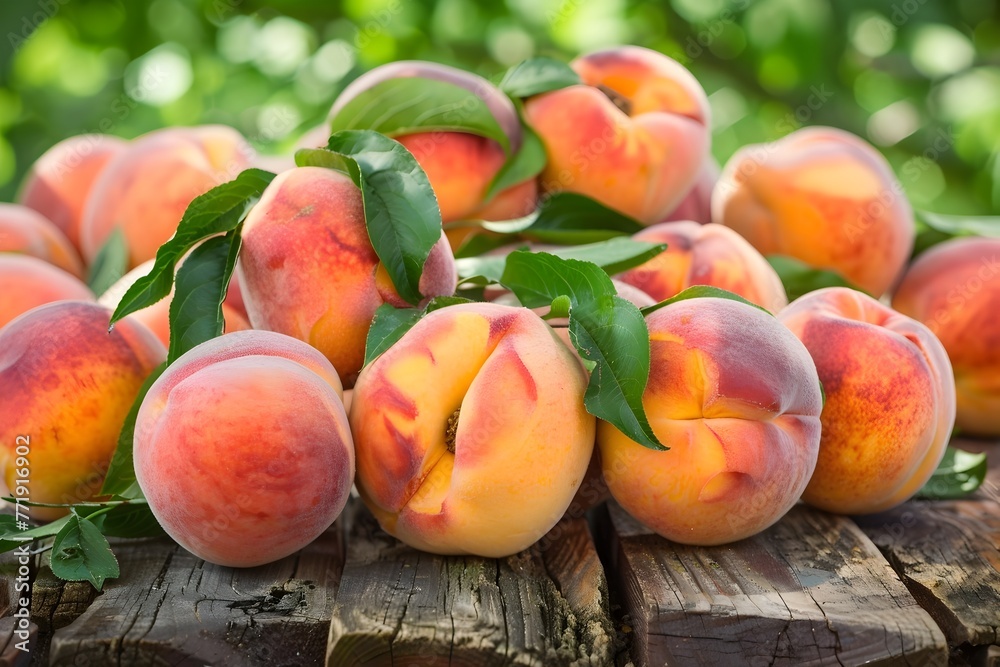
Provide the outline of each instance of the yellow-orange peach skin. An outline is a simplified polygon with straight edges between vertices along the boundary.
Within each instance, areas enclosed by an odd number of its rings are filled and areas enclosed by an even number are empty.
[[[915,232],[912,210],[900,185],[885,159],[871,146],[850,133],[824,126],[801,129],[774,143],[744,146],[729,159],[713,192],[712,221],[730,226],[765,255],[788,255],[816,268],[831,270],[842,275],[854,285],[878,297],[887,291],[898,279],[912,250]]]
[[[0,460],[8,488],[14,485],[13,451],[17,436],[30,437],[30,500],[42,503],[74,503],[88,500],[98,493],[126,417],[147,375],[166,357],[160,342],[140,324],[120,321],[109,334],[110,310],[93,302],[61,301],[37,307],[0,329],[0,382],[4,395],[0,405]],[[32,518],[52,520],[66,511],[32,508]]]
[[[662,221],[690,192],[708,155],[710,136],[708,125],[709,109],[706,94],[690,72],[671,58],[649,49],[627,46],[590,53],[571,62],[583,83],[529,98],[525,107],[525,120],[538,133],[547,150],[548,162],[539,179],[545,192],[569,191],[585,194],[648,225]]]
[[[20,203],[37,211],[53,222],[64,234],[76,249],[80,250],[80,231],[85,204],[95,181],[108,162],[123,151],[128,145],[127,141],[114,136],[94,134],[87,134],[70,137],[56,144],[35,161],[25,179],[18,197]]]
[[[805,345],[815,362],[827,396],[822,416],[822,438],[816,470],[803,496],[805,502],[828,511],[849,514],[864,514],[887,510],[907,500],[925,484],[942,458],[955,418],[955,390],[951,367],[943,346],[925,326],[856,291],[845,288],[825,288],[800,297],[780,313],[779,318]]]
[[[924,323],[939,339],[947,352],[954,371],[957,403],[956,425],[965,432],[987,436],[1000,436],[1000,239],[970,238],[952,240],[934,247],[919,256],[906,273],[892,299],[892,304],[895,309]]]
[[[0,328],[18,316],[38,306],[55,301],[68,300],[94,301],[95,297],[89,288],[77,278],[55,266],[34,257],[21,255],[0,253]]]
[[[185,353],[152,385],[138,412],[134,444],[136,478],[159,524],[183,547],[211,563],[246,568],[274,561],[305,547],[331,525],[347,503],[354,474],[353,445],[342,401],[342,389],[335,370],[323,356],[303,342],[273,332],[245,331],[213,339]]]
[[[804,346],[772,316],[750,305],[726,299],[702,298],[685,300],[667,306],[647,316],[651,348],[651,368],[642,402],[652,429],[669,451],[655,451],[641,446],[607,422],[599,421],[597,435],[605,479],[614,498],[632,515],[663,537],[685,544],[714,545],[742,539],[767,528],[783,516],[799,498],[813,472],[819,447],[822,398],[815,368]]]
[[[585,411],[583,400],[587,379],[580,365],[543,320],[526,308],[479,303],[448,307],[430,313],[363,371],[353,392],[350,419],[357,449],[359,493],[385,530],[411,546],[434,553],[502,557],[524,549],[542,537],[566,511],[587,470],[594,444],[594,418]]]
[[[361,192],[347,175],[327,168],[301,167],[281,173],[271,183],[244,223],[241,254],[238,270],[244,302],[252,327],[285,333],[315,346],[333,363],[346,387],[351,387],[363,363],[366,336],[376,309],[385,302],[401,308],[407,305],[397,293],[370,242],[366,228]],[[419,286],[423,296],[452,295],[457,279],[453,257],[442,232],[441,240],[434,246],[426,262]]]
[[[85,207],[81,229],[81,246],[86,261],[92,262],[114,229],[122,228],[129,250],[130,269],[154,257],[157,249],[173,235],[189,203],[197,196],[220,184],[233,179],[248,165],[253,151],[237,131],[229,127],[210,125],[197,127],[181,127],[161,129],[138,138],[107,164],[95,181]]]
[[[15,253],[32,256],[47,262],[79,278],[84,278],[84,269],[82,261],[70,242],[56,226],[38,212],[25,206],[0,202],[0,253]]]
[[[708,285],[731,291],[773,312],[777,312],[787,304],[787,298],[779,276],[762,255],[731,229],[720,225],[685,221],[663,223],[649,227],[633,236],[638,241],[667,244],[667,249],[649,261],[618,276],[618,279],[643,291],[657,301],[665,300],[694,285]]]

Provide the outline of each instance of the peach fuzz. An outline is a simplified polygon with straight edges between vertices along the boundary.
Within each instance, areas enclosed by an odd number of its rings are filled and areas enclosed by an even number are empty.
[[[798,499],[813,472],[819,447],[822,400],[816,369],[804,346],[777,320],[754,306],[726,299],[700,298],[680,301],[657,310],[647,317],[651,348],[651,369],[642,402],[652,429],[669,451],[655,451],[641,446],[607,422],[599,421],[597,435],[605,479],[613,496],[630,514],[664,537],[682,543],[709,546],[735,541],[764,530],[783,516]]]
[[[85,203],[97,178],[108,162],[126,149],[128,142],[123,139],[109,135],[85,134],[68,138],[54,145],[35,161],[25,178],[18,196],[19,203],[36,210],[54,223],[77,250],[81,250],[80,231]]]
[[[549,161],[540,178],[544,192],[571,191],[587,195],[648,225],[659,222],[678,206],[694,185],[708,156],[710,142],[708,101],[702,87],[682,65],[662,54],[644,48],[625,46],[584,55],[570,63],[584,83],[536,96],[526,101],[525,118],[546,145]]]
[[[692,221],[704,224],[711,222],[711,200],[713,191],[720,175],[720,167],[714,159],[710,157],[704,163],[692,188],[677,207],[667,215],[663,222],[680,221]]]
[[[154,257],[157,249],[173,235],[189,203],[197,196],[220,184],[233,179],[248,165],[254,152],[237,131],[229,127],[210,125],[206,126],[161,129],[142,136],[108,163],[95,182],[85,208],[81,230],[81,246],[87,262],[92,262],[113,230],[118,226],[123,230],[130,253],[130,269]]]
[[[935,246],[918,257],[909,268],[893,297],[892,304],[895,309],[923,323],[938,337],[948,354],[954,372],[957,402],[956,425],[965,432],[985,436],[1000,436],[1000,260],[1000,240],[983,238],[959,238]]]
[[[915,233],[912,209],[886,160],[871,146],[854,135],[834,128],[815,127],[798,130],[771,144],[748,145],[736,152],[726,165],[712,196],[712,220],[731,227],[765,255],[778,254],[791,256],[815,268],[836,271],[853,284],[878,298],[898,280],[912,249]]]
[[[51,222],[41,214],[34,210],[25,206],[0,202],[0,253],[18,253],[35,257],[51,264],[79,278],[84,278],[84,266],[78,254],[64,234]]]
[[[407,305],[396,292],[386,270],[382,267],[368,237],[361,193],[348,176],[340,172],[320,167],[302,167],[283,172],[273,180],[244,223],[238,272],[244,301],[252,327],[285,333],[315,346],[335,365],[346,388],[352,386],[362,365],[367,334],[376,309],[385,302],[401,308]],[[419,285],[423,296],[452,295],[457,279],[453,257],[443,234],[427,259]]]
[[[0,253],[0,296],[0,328],[18,316],[38,306],[55,301],[68,300],[94,301],[95,297],[89,288],[74,276],[48,263],[34,257]]]
[[[822,437],[816,470],[802,497],[807,503],[828,511],[849,514],[864,514],[885,511],[907,500],[925,484],[943,456],[955,418],[955,392],[952,370],[944,349],[927,327],[854,290],[834,287],[819,290],[800,297],[779,314],[779,319],[802,341],[813,357],[827,396],[822,415]]]
[[[537,188],[534,178],[514,185],[499,193],[489,203],[484,200],[490,184],[507,159],[507,154],[497,141],[469,133],[450,131],[419,131],[394,135],[414,156],[427,175],[438,201],[444,223],[468,219],[498,220],[525,216],[534,209],[537,197]],[[477,75],[441,64],[419,61],[400,61],[375,68],[352,82],[337,99],[330,113],[331,120],[361,94],[386,81],[401,78],[417,78],[448,83],[470,91],[484,102],[509,140],[511,152],[518,150],[522,141],[522,132],[517,112],[509,98],[487,80]],[[461,238],[452,242],[456,248]],[[309,132],[310,141],[314,141],[313,134]],[[459,237],[466,235],[455,232]]]
[[[140,324],[122,321],[109,333],[110,310],[93,302],[61,301],[34,308],[0,329],[0,383],[5,393],[0,405],[0,467],[9,488],[15,483],[14,448],[17,436],[30,437],[30,499],[42,503],[75,503],[88,500],[98,493],[126,417],[146,377],[166,357],[162,344]],[[52,519],[65,514],[65,510],[32,508],[33,518]]]
[[[169,322],[169,312],[173,297],[173,290],[170,295],[151,305],[127,316],[141,323],[154,333],[163,344],[169,348],[170,333]],[[130,287],[138,280],[149,273],[153,266],[155,260],[149,260],[130,271],[111,286],[99,297],[98,302],[114,310]],[[250,329],[251,327],[242,310],[231,305],[228,298],[222,303],[222,311],[224,319],[224,331],[228,333]]]
[[[137,480],[158,522],[175,541],[200,558],[221,565],[243,568],[272,562],[298,551],[325,531],[340,514],[349,496],[354,474],[353,444],[342,402],[342,389],[335,370],[323,356],[303,342],[273,332],[245,331],[213,339],[183,354],[151,385],[137,416],[133,453]]]
[[[563,515],[581,484],[593,452],[595,419],[584,408],[586,373],[546,323],[528,309],[475,302],[432,311],[362,372],[353,392],[350,420],[358,455],[357,489],[384,529],[409,545],[431,553],[501,557],[523,550],[543,536]]]
[[[638,241],[667,244],[667,249],[647,262],[617,276],[619,280],[640,289],[657,301],[665,300],[694,285],[708,285],[731,291],[774,313],[787,305],[787,298],[779,276],[762,255],[745,240],[729,228],[711,223],[703,225],[689,221],[663,223],[649,227],[632,237]]]

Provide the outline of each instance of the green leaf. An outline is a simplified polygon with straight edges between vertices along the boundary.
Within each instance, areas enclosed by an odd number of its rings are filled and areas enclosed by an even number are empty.
[[[183,354],[201,343],[221,335],[224,329],[222,306],[236,263],[241,243],[240,231],[242,227],[242,222],[224,235],[210,238],[195,248],[177,271],[174,292],[169,311],[170,337],[167,364],[172,363]]]
[[[582,83],[578,74],[567,64],[549,57],[536,57],[528,59],[509,69],[504,76],[499,85],[502,91],[514,98],[524,98]]]
[[[948,446],[941,461],[928,481],[917,494],[918,498],[939,500],[963,498],[975,492],[984,481],[988,471],[987,453],[974,453]]]
[[[512,235],[494,235],[478,233],[473,233],[468,236],[454,253],[455,258],[459,259],[479,256],[516,241],[516,237]],[[446,231],[450,227],[446,223],[445,227]]]
[[[642,397],[648,378],[650,363],[649,335],[644,318],[636,306],[618,296],[610,278],[604,270],[591,262],[561,258],[551,254],[516,251],[508,256],[500,283],[513,292],[523,305],[530,308],[548,306],[564,295],[570,299],[569,320],[570,338],[583,359],[593,364],[584,404],[590,413],[609,422],[638,443],[657,451],[666,449],[658,440],[647,420],[642,403]]]
[[[664,251],[667,245],[638,241],[628,238],[614,238],[596,243],[560,248],[548,252],[557,257],[591,262],[599,266],[608,274],[616,274],[642,264]],[[482,276],[494,282],[500,282],[508,256],[497,256],[468,257],[456,260],[456,265],[459,277],[464,279],[476,276]]]
[[[753,307],[773,316],[767,309],[746,299],[739,295],[724,289],[712,286],[695,285],[682,291],[676,295],[651,306],[644,307],[640,310],[644,316],[648,315],[670,304],[694,298],[719,298],[737,301]]]
[[[370,130],[392,137],[421,132],[464,132],[496,140],[508,154],[510,150],[509,139],[483,99],[464,87],[443,81],[419,77],[401,77],[384,81],[361,93],[343,107],[331,121],[331,133],[347,130]]]
[[[591,243],[623,235],[632,235],[644,229],[643,225],[636,220],[583,195],[569,192],[559,192],[545,199],[537,212],[533,223],[524,230],[524,236],[543,242],[565,244]]]
[[[143,494],[136,481],[133,458],[133,450],[135,423],[139,409],[150,387],[162,374],[168,364],[162,363],[153,370],[143,383],[127,415],[119,436],[117,445],[104,480],[101,491],[101,495],[111,495],[128,499],[142,498]]]
[[[768,255],[766,259],[778,274],[785,289],[789,300],[793,301],[804,294],[823,288],[836,286],[845,287],[864,292],[839,274],[830,270],[818,269],[811,267],[797,259],[791,257],[779,255]]]
[[[101,295],[124,275],[128,271],[129,257],[129,251],[126,239],[122,228],[116,226],[100,250],[89,268],[87,282],[91,290],[97,295]]]
[[[230,231],[240,223],[276,175],[259,169],[249,169],[244,171],[232,181],[220,185],[193,200],[188,206],[174,236],[159,248],[150,273],[138,279],[125,294],[116,309],[111,319],[112,324],[126,316],[147,307],[169,295],[174,281],[175,266],[179,259],[195,245],[206,238]]]
[[[522,143],[520,148],[507,159],[492,181],[483,200],[487,203],[503,190],[533,178],[543,170],[547,161],[547,155],[543,144],[537,134],[528,126],[522,123]]]
[[[55,535],[70,521],[70,514],[52,522],[25,530],[18,528],[16,522],[16,517],[12,515],[0,515],[0,554],[14,549],[26,542]]]
[[[88,581],[98,590],[102,589],[104,581],[109,578],[117,578],[120,574],[118,563],[106,539],[95,525],[88,520],[73,514],[55,537],[49,564],[54,575],[66,581]]]
[[[104,535],[112,537],[130,538],[157,537],[165,535],[165,532],[159,524],[148,505],[144,502],[132,502],[117,506],[105,515],[101,530]]]
[[[441,236],[441,217],[436,198],[425,173],[410,153],[399,142],[372,131],[347,130],[338,132],[331,136],[327,149],[306,149],[296,153],[296,164],[340,168],[345,170],[362,192],[368,234],[374,248],[400,296],[412,305],[420,302],[419,282],[424,263],[431,249]]]
[[[376,311],[366,339],[364,366],[368,365],[400,339],[424,315],[421,310],[414,308],[396,308],[390,304],[382,304]]]
[[[930,228],[952,236],[960,236],[967,235],[1000,238],[1000,216],[972,216],[948,215],[923,211],[917,211],[918,220]]]

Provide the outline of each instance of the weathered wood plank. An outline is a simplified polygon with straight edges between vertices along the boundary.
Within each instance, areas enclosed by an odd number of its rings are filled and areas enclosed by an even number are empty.
[[[954,443],[965,450],[987,452],[990,465],[988,477],[978,492],[967,499],[955,501],[911,501],[889,512],[857,519],[858,523],[888,558],[916,600],[928,611],[944,632],[952,646],[966,644],[973,646],[1000,644],[1000,445],[967,440]]]
[[[54,632],[76,620],[89,606],[98,594],[89,582],[69,582],[56,578],[47,566],[39,569],[33,581],[31,591],[31,607],[32,619],[38,624],[38,639],[34,649],[33,660],[35,664],[48,664],[49,647]]]
[[[237,665],[322,665],[333,599],[343,562],[343,545],[341,529],[337,524],[305,549],[276,563],[251,569],[234,569],[207,564],[166,539],[119,541],[115,546],[123,577],[106,583],[103,593],[72,623],[55,631],[50,648],[51,665]]]
[[[38,628],[33,618],[22,619],[15,616],[22,606],[20,602],[23,597],[26,601],[30,596],[30,590],[23,590],[25,585],[30,586],[30,580],[34,573],[32,558],[23,569],[20,554],[13,552],[0,553],[0,667],[21,667],[29,664],[32,656],[38,645]],[[25,641],[24,630],[28,633],[27,637],[29,652],[22,651],[16,645]],[[31,607],[26,607],[29,613]],[[27,577],[24,576],[27,569]]]
[[[602,523],[604,558],[634,630],[633,657],[638,665],[737,665],[902,664],[945,665],[949,656],[944,637],[927,613],[919,607],[868,538],[848,519],[797,506],[775,526],[757,536],[727,546],[701,548],[677,545],[650,532],[612,501]]]
[[[346,562],[331,627],[327,662],[328,666],[441,665],[487,667],[505,665],[611,665],[615,649],[605,578],[585,521],[573,518],[560,523],[537,546],[506,559],[438,556],[415,551],[381,531],[368,511],[359,503],[352,507]]]

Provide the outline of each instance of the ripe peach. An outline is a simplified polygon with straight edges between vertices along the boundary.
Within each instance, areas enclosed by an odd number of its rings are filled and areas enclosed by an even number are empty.
[[[955,420],[955,392],[952,370],[943,346],[925,326],[896,312],[864,294],[848,288],[825,288],[800,297],[780,313],[779,318],[804,343],[814,360],[827,395],[822,415],[822,437],[816,470],[802,497],[807,503],[828,511],[850,514],[873,513],[889,509],[907,500],[924,485],[941,460]]]
[[[95,182],[85,208],[81,230],[81,246],[87,262],[93,261],[114,228],[119,227],[124,231],[130,253],[130,269],[154,257],[157,249],[172,236],[190,201],[217,185],[235,178],[249,163],[253,151],[237,131],[227,127],[210,125],[190,128],[170,128],[154,131],[137,139],[124,151],[108,163]]]
[[[283,172],[274,179],[244,222],[241,258],[238,267],[244,301],[252,327],[285,333],[315,346],[333,363],[346,387],[351,387],[362,365],[367,334],[376,309],[384,303],[405,307],[371,245],[366,227],[361,192],[345,174],[320,167],[302,167]],[[424,296],[452,295],[457,279],[453,257],[443,235],[426,262],[419,286]]]
[[[702,168],[693,187],[679,204],[664,220],[665,222],[690,220],[702,224],[712,223],[711,212],[711,203],[712,193],[720,175],[720,168],[718,164],[713,158],[709,157],[704,163]]]
[[[895,309],[927,325],[942,343],[949,356],[955,377],[957,401],[956,425],[964,431],[979,435],[1000,436],[1000,262],[1000,239],[960,238],[938,245],[918,257],[908,270],[893,297],[892,304]]]
[[[683,66],[665,55],[641,47],[626,46],[595,52],[576,59],[571,64],[584,83],[533,97],[526,102],[525,119],[541,137],[550,158],[540,178],[545,192],[570,191],[587,195],[646,224],[658,223],[681,203],[696,181],[707,156],[710,142],[708,101],[701,86]]]
[[[735,153],[726,165],[712,196],[712,220],[733,228],[764,254],[786,254],[817,268],[835,271],[858,287],[878,297],[888,290],[899,277],[911,252],[915,236],[912,210],[888,163],[873,147],[850,133],[831,128],[816,127],[799,130],[774,143],[746,146]]]
[[[496,140],[461,132],[428,131],[405,134],[393,137],[410,151],[424,170],[437,197],[444,223],[471,218],[497,220],[525,216],[534,209],[537,197],[537,187],[533,178],[500,192],[491,202],[484,202],[487,189],[508,156]],[[417,78],[454,84],[470,91],[483,100],[508,138],[511,150],[516,151],[522,143],[522,131],[517,113],[510,99],[488,81],[474,74],[436,63],[417,61],[402,61],[381,66],[363,75],[350,84],[337,99],[330,114],[332,120],[357,96],[388,80],[399,78]]]
[[[711,223],[703,225],[689,221],[656,224],[634,235],[634,240],[667,244],[667,250],[642,265],[619,275],[618,279],[642,290],[658,301],[667,299],[694,285],[707,285],[729,290],[773,312],[777,312],[787,304],[787,298],[779,276],[766,260],[745,240],[729,228]]]
[[[566,511],[585,474],[594,447],[594,418],[584,410],[585,372],[546,323],[528,309],[483,303],[445,307],[424,317],[392,347],[363,370],[354,389],[350,420],[358,451],[358,491],[385,530],[415,548],[436,553],[502,557],[524,549],[544,535]]]
[[[686,544],[713,545],[734,541],[754,534],[775,523],[797,501],[813,471],[820,442],[821,391],[814,364],[802,344],[774,318],[751,306],[727,299],[703,298],[679,301],[647,316],[651,347],[651,369],[642,401],[652,429],[669,451],[653,451],[634,442],[609,423],[599,421],[597,435],[605,479],[614,498],[632,515],[666,538]]]
[[[98,176],[110,160],[124,151],[128,145],[128,141],[109,135],[85,134],[68,138],[56,144],[47,151],[33,164],[24,181],[18,199],[20,203],[37,211],[53,222],[63,233],[76,249],[80,249],[80,231],[85,203]]]
[[[70,274],[48,263],[34,257],[0,253],[0,328],[18,316],[38,306],[55,301],[68,300],[93,301],[95,296],[86,285]]]
[[[224,566],[247,567],[275,561],[304,547],[328,528],[341,512],[349,496],[354,473],[353,445],[342,401],[342,389],[335,370],[321,354],[300,341],[272,332],[246,331],[212,339],[181,356],[152,385],[138,412],[134,444],[136,477],[158,522],[174,540],[200,558]]]
[[[61,301],[40,306],[19,317],[0,330],[0,382],[4,395],[0,405],[0,466],[9,488],[15,484],[14,446],[19,435],[30,439],[29,498],[36,503],[74,503],[88,500],[98,493],[126,417],[147,375],[166,357],[162,344],[139,323],[121,322],[108,334],[111,310],[92,302]],[[52,519],[66,511],[32,508],[31,517]]]
[[[60,268],[78,278],[84,278],[84,268],[79,256],[64,234],[51,222],[38,212],[25,206],[0,202],[0,253],[19,253],[36,257]]]
[[[128,316],[140,322],[156,335],[163,344],[169,348],[170,333],[169,322],[169,311],[173,298],[173,291],[169,296],[151,305]],[[140,278],[148,274],[153,266],[155,260],[148,260],[129,272],[110,287],[99,297],[98,302],[114,310],[130,287]],[[224,321],[224,329],[226,333],[251,329],[251,327],[244,314],[229,304],[227,298],[222,305]]]

